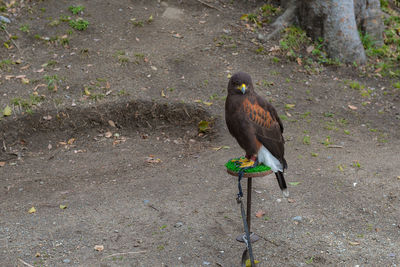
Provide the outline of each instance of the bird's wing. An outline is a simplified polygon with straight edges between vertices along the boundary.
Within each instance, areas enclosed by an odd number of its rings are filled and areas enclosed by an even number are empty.
[[[251,99],[247,98],[243,101],[243,109],[254,127],[257,139],[280,161],[285,164],[284,156],[284,140],[282,135],[283,127],[281,122],[274,108],[269,103],[264,100],[267,104],[263,103],[260,104],[261,101],[256,97]]]

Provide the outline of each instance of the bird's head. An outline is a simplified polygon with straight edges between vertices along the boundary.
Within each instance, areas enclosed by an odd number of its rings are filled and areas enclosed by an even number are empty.
[[[253,89],[253,86],[251,78],[249,74],[242,72],[236,72],[230,79],[228,85],[228,94],[241,94],[243,95],[247,93]]]

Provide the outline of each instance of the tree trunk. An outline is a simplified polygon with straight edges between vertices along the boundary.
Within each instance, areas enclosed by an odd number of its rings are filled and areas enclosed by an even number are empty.
[[[272,38],[276,36],[282,28],[295,21],[315,40],[321,37],[325,40],[326,49],[330,57],[339,59],[341,62],[362,64],[366,63],[366,57],[364,49],[359,36],[358,30],[361,30],[364,34],[368,34],[371,39],[374,40],[376,45],[383,45],[383,23],[381,17],[380,0],[301,0],[297,1],[293,0],[282,0],[281,4],[287,7],[285,11],[272,25],[274,30],[267,38]]]

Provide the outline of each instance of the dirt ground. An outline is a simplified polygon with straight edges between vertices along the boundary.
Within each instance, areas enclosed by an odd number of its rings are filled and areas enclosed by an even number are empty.
[[[400,92],[392,87],[393,79],[363,76],[355,67],[326,67],[320,73],[310,74],[296,62],[272,60],[272,55],[255,52],[262,44],[267,51],[279,42],[259,43],[256,32],[249,31],[239,17],[260,7],[261,1],[99,1],[59,1],[30,1],[16,8],[6,31],[18,37],[9,49],[0,47],[0,60],[9,59],[16,63],[0,67],[0,111],[12,106],[12,116],[0,119],[0,183],[0,266],[238,266],[245,245],[234,240],[243,230],[239,207],[236,202],[237,180],[226,173],[224,162],[243,153],[226,129],[224,118],[224,100],[229,75],[239,70],[250,73],[259,93],[271,101],[284,119],[290,201],[283,198],[273,175],[253,180],[252,230],[262,237],[254,246],[254,254],[260,266],[400,266]],[[62,15],[89,20],[89,27],[83,31],[74,30],[61,19]],[[370,90],[367,97],[349,86],[347,80],[356,81]],[[198,135],[198,122],[202,120],[210,121],[211,131]],[[80,4],[86,9],[74,16],[67,7]],[[262,211],[266,215],[255,217],[257,211]],[[1,43],[8,40],[2,31]],[[28,24],[28,31],[19,30]]]

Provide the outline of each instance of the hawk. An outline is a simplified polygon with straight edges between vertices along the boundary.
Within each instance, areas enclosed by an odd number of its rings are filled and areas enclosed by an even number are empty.
[[[245,150],[248,162],[245,166],[253,166],[257,160],[262,163],[270,167],[275,174],[284,196],[288,197],[289,195],[283,173],[287,166],[284,156],[284,152],[283,125],[274,107],[255,92],[250,75],[243,72],[238,72],[231,77],[228,84],[228,93],[225,104],[225,117],[227,126],[230,133],[237,141],[241,148]]]

